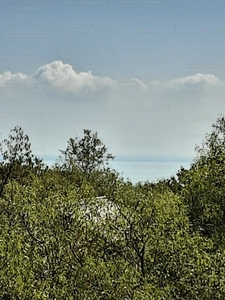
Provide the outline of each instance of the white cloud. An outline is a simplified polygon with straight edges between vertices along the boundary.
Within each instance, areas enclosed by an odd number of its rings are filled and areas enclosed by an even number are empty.
[[[28,79],[29,79],[29,76],[26,75],[21,73],[13,74],[11,72],[7,71],[8,72],[5,72],[1,75],[0,73],[0,86],[3,87],[7,85],[19,83],[22,83]]]
[[[147,85],[141,80],[137,78],[128,78],[121,80],[121,85],[124,87],[128,86],[130,88],[131,86],[136,88],[140,88],[144,90],[147,89]]]
[[[211,74],[197,74],[166,80],[142,77],[138,78],[125,78],[116,82],[109,78],[97,77],[90,72],[77,73],[71,66],[60,61],[56,61],[42,66],[31,76],[19,73],[13,74],[6,72],[0,75],[0,86],[6,85],[6,89],[0,88],[2,105],[0,120],[2,128],[10,129],[13,123],[22,125],[32,139],[34,146],[44,145],[45,153],[58,153],[58,149],[66,148],[66,139],[81,134],[84,127],[98,132],[103,141],[108,139],[110,152],[117,156],[122,155],[141,155],[193,156],[195,144],[200,144],[206,132],[211,131],[211,125],[219,113],[225,109],[224,99],[225,93],[224,81]],[[74,97],[79,90],[91,92],[87,97],[88,101],[80,101],[84,97]],[[100,97],[97,91],[112,88],[112,93],[106,96]],[[54,95],[48,93],[48,89],[66,94]],[[135,165],[138,167],[135,171],[139,172],[144,167]],[[24,88],[13,88],[13,84],[17,84]],[[55,140],[55,132],[60,132]],[[132,165],[127,165],[130,171]],[[64,106],[66,100],[68,105]]]
[[[47,85],[50,85],[51,88],[64,92],[76,93],[77,92],[88,92],[109,91],[115,87],[116,83],[112,79],[105,77],[98,77],[92,75],[91,71],[78,73],[74,70],[72,66],[68,64],[65,64],[61,61],[56,61],[45,65],[39,68],[35,73],[33,77],[34,79],[39,81]]]
[[[140,92],[141,91],[166,91],[167,89],[172,90],[182,90],[186,88],[190,89],[202,89],[222,86],[223,81],[222,81],[213,74],[205,74],[197,73],[197,74],[165,81],[157,80],[152,80],[148,81],[136,78],[130,78],[122,80],[118,83],[110,78],[106,77],[99,77],[92,75],[92,71],[77,73],[70,64],[65,64],[61,61],[55,61],[53,62],[42,66],[31,76],[20,73],[13,74],[8,71],[0,75],[0,87],[5,87],[9,88],[14,86],[21,87],[27,86],[31,87],[40,87],[40,86],[52,89],[62,93],[69,93],[73,94],[80,93],[110,92],[115,91],[119,88],[120,92],[125,91],[129,92],[134,91]]]
[[[162,92],[168,89],[176,91],[176,90],[191,89],[195,89],[193,90],[199,89],[203,90],[206,88],[212,88],[222,86],[222,81],[212,74],[205,74],[197,73],[197,74],[184,77],[170,79],[165,81],[159,80],[144,80],[136,78],[130,78],[121,80],[121,87],[126,89],[127,88],[130,90],[131,87],[139,90],[152,91],[156,91]]]
[[[217,85],[221,82],[215,75],[209,74],[205,74],[197,73],[197,74],[180,78],[168,80],[168,84],[172,86],[182,85],[191,84],[195,85],[196,84],[200,84],[204,83],[208,85]]]

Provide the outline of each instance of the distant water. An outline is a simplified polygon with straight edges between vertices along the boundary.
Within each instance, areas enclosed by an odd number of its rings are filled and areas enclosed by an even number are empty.
[[[116,159],[110,163],[110,167],[115,169],[125,180],[129,178],[132,183],[136,183],[140,181],[144,182],[145,181],[155,182],[162,178],[167,179],[171,177],[171,176],[175,176],[177,172],[182,165],[186,169],[190,169],[190,164],[194,161],[191,159],[184,159],[184,161],[179,158],[177,162],[175,158],[171,159],[173,161],[166,161],[166,159],[163,161],[158,158],[154,161],[155,160],[149,160],[145,159],[144,161],[140,159],[139,160],[135,159],[128,159],[119,157],[121,158]],[[44,161],[47,165],[51,166],[59,156],[49,156],[44,156]]]
[[[128,179],[133,183],[141,181],[146,181],[155,182],[162,178],[166,179],[176,175],[177,172],[182,165],[185,169],[189,169],[192,162],[186,162],[188,161],[180,162],[182,161],[177,162],[171,161],[173,162],[168,162],[136,161],[115,161],[110,164],[111,166],[122,175],[124,179]]]

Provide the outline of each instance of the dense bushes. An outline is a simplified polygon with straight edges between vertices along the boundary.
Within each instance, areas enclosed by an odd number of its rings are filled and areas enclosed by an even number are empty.
[[[214,144],[221,149],[216,152],[199,150],[197,159],[189,170],[182,169],[178,174],[178,179],[173,178],[153,184],[149,183],[134,185],[123,180],[115,171],[105,168],[89,171],[88,176],[82,176],[82,171],[73,166],[72,171],[64,166],[57,165],[51,169],[46,168],[41,161],[35,165],[23,160],[21,164],[15,157],[10,162],[12,166],[10,171],[8,162],[2,162],[2,192],[0,200],[0,299],[138,299],[223,299],[225,292],[224,196],[223,156],[223,143],[214,139]]]

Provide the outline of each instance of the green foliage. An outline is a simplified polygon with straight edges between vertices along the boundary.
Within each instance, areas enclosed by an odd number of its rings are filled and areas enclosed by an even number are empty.
[[[60,150],[64,157],[64,162],[63,167],[70,170],[77,169],[83,173],[87,177],[93,172],[102,168],[105,164],[107,165],[109,160],[115,158],[111,154],[107,152],[107,148],[98,137],[97,132],[92,135],[91,130],[84,129],[84,136],[81,140],[77,137],[69,139],[67,147],[65,151]]]
[[[196,147],[197,153],[198,154],[194,162],[189,170],[183,170],[179,175],[179,181],[183,187],[181,194],[182,194],[189,209],[189,218],[192,224],[194,231],[199,230],[203,235],[211,237],[220,244],[224,238],[225,222],[225,161],[225,122],[224,117],[220,117],[213,126],[213,130],[211,134],[207,134],[205,141],[203,141],[202,147]]]
[[[0,300],[7,296],[11,299],[127,299],[202,299],[210,299],[217,294],[221,295],[223,284],[224,268],[221,259],[222,255],[211,254],[212,244],[197,235],[190,235],[189,230],[189,224],[184,205],[179,197],[168,191],[162,194],[158,192],[150,192],[144,195],[129,185],[122,183],[118,184],[115,202],[105,202],[95,198],[93,189],[86,184],[79,188],[75,188],[72,184],[60,185],[56,175],[46,173],[43,178],[37,177],[26,186],[22,186],[15,181],[8,184],[0,204],[1,210],[1,237],[0,250],[1,264]],[[106,213],[101,214],[104,208]],[[217,271],[217,263],[220,267]]]
[[[39,159],[32,154],[31,148],[31,144],[29,141],[29,136],[25,135],[23,129],[17,125],[11,132],[8,137],[8,138],[3,140],[0,144],[0,152],[2,157],[2,161],[0,165],[0,175],[1,181],[0,194],[0,198],[3,193],[4,187],[8,182],[10,180],[24,181],[24,184],[30,174],[30,169],[39,173],[44,169],[44,164],[42,160],[43,159]]]
[[[87,131],[82,143],[75,139],[74,144],[80,156],[73,156],[68,147],[64,166],[56,165],[51,169],[44,169],[41,163],[36,165],[30,149],[29,140],[20,127],[15,130],[16,140],[11,136],[0,145],[5,147],[2,168],[13,166],[10,175],[4,185],[4,192],[0,196],[0,299],[101,299],[119,300],[124,299],[150,299],[154,300],[175,299],[199,300],[223,299],[225,292],[225,268],[224,207],[223,120],[219,120],[214,133],[208,137],[202,149],[198,149],[199,154],[189,171],[182,168],[177,175],[178,179],[172,178],[155,183],[133,184],[129,181],[125,182],[118,173],[106,167],[103,160],[97,160],[89,154],[95,152],[102,143],[91,144],[98,137]],[[89,167],[88,157],[94,160],[93,166]],[[99,157],[107,154],[103,147]]]

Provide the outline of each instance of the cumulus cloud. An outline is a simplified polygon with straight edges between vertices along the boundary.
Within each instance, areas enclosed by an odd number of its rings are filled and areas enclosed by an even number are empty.
[[[8,85],[20,83],[20,84],[25,83],[28,79],[29,81],[29,76],[26,75],[21,73],[13,74],[11,72],[7,71],[8,72],[5,72],[1,75],[0,73],[0,86],[3,87]]]
[[[162,93],[170,91],[170,92],[181,91],[203,92],[208,89],[212,89],[224,86],[223,85],[223,82],[213,74],[204,74],[199,73],[184,77],[169,79],[171,80],[144,80],[136,78],[128,78],[121,80],[120,87],[125,90],[131,91],[135,90],[138,92],[143,91],[147,92]]]
[[[176,85],[183,85],[190,84],[194,85],[198,84],[202,84],[213,85],[211,86],[217,85],[221,82],[215,75],[209,74],[205,74],[197,73],[197,74],[180,78],[168,80],[168,84],[172,86]]]
[[[94,76],[91,71],[77,73],[70,64],[66,64],[59,60],[41,66],[33,75],[29,75],[20,73],[12,74],[11,72],[7,71],[0,75],[0,87],[6,87],[8,93],[11,87],[21,88],[28,87],[30,92],[34,91],[36,87],[43,92],[51,90],[62,93],[76,94],[79,93],[102,93],[115,92],[122,96],[128,94],[135,98],[139,93],[143,93],[142,96],[146,95],[146,97],[154,93],[154,100],[158,94],[162,95],[164,93],[179,91],[189,93],[198,93],[207,91],[207,89],[214,92],[215,88],[224,86],[222,81],[213,74],[203,74],[199,73],[192,75],[163,81],[155,79],[155,80],[136,78],[126,78],[117,82],[107,77],[102,77]],[[13,94],[16,89],[12,89]]]
[[[130,86],[137,88],[139,88],[145,90],[147,89],[147,85],[141,80],[137,78],[126,78],[121,80],[121,84],[123,87],[127,86],[131,87]]]
[[[105,77],[98,77],[92,75],[91,71],[78,73],[74,70],[72,66],[68,64],[65,64],[61,61],[56,61],[45,65],[39,68],[35,73],[33,77],[35,81],[36,80],[49,86],[54,89],[64,92],[68,92],[73,93],[89,91],[89,92],[108,91],[112,90],[116,86],[116,82],[109,78]]]

